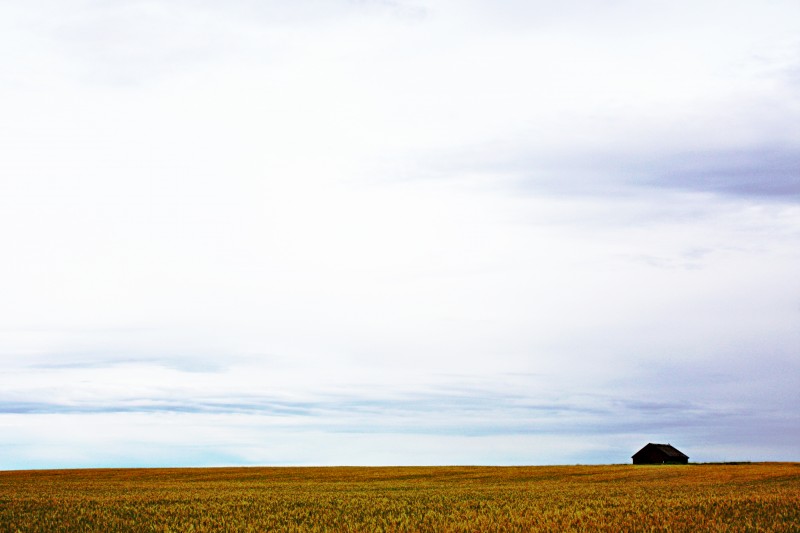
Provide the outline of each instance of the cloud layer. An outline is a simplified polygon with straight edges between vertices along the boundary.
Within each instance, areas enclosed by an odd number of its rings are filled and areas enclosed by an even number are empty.
[[[711,2],[636,3],[432,1],[410,2],[104,2],[76,1],[43,3],[5,2],[0,11],[0,137],[0,294],[0,417],[1,468],[178,464],[503,463],[623,462],[646,441],[670,441],[695,459],[796,459],[798,349],[800,345],[800,120],[798,8],[793,2],[715,4]]]

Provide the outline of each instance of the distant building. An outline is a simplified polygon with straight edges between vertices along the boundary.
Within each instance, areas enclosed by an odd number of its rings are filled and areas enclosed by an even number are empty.
[[[689,457],[669,444],[659,444],[649,443],[632,456],[633,464],[687,464]]]

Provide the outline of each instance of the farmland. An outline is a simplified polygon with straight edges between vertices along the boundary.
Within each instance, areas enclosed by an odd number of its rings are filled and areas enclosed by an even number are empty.
[[[796,531],[800,530],[800,463],[755,463],[675,466],[634,466],[630,465],[523,467],[405,467],[110,469],[0,472],[0,531],[437,531],[528,531],[532,530],[685,531]]]

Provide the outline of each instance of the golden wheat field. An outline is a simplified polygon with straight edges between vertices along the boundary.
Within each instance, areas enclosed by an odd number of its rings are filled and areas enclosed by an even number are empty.
[[[630,531],[800,531],[800,463],[755,463],[734,465],[642,466],[625,465],[530,467],[400,467],[115,469],[0,472],[0,531],[330,531]]]

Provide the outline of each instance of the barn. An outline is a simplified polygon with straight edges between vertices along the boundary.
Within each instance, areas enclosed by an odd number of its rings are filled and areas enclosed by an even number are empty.
[[[687,464],[689,457],[669,444],[661,444],[649,443],[632,456],[633,464]]]

